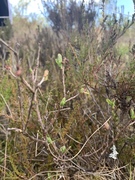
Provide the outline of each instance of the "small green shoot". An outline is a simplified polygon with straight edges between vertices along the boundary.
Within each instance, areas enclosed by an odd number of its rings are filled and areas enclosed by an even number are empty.
[[[111,101],[113,100],[107,99],[106,100],[106,101],[108,104],[109,105],[112,107],[113,110],[115,107],[115,100]]]
[[[65,145],[60,148],[60,152],[65,153],[66,151],[66,146]]]
[[[47,173],[48,177],[48,178],[46,179],[51,180],[51,173],[49,172]]]
[[[88,90],[86,88],[82,87],[80,90],[80,93],[89,95],[90,94]]]
[[[47,138],[47,142],[50,144],[53,144],[53,141],[50,136],[45,137]]]
[[[58,66],[62,69],[62,55],[60,54],[58,54],[57,59],[55,59],[56,62]]]
[[[66,98],[65,97],[61,100],[60,105],[60,106],[64,106],[66,103]]]
[[[133,121],[135,119],[135,115],[134,108],[131,108],[130,111],[130,116]]]

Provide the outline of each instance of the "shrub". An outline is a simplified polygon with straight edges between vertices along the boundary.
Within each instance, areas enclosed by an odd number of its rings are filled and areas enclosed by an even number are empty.
[[[26,24],[25,28],[26,34],[22,31],[21,33],[14,29],[14,36],[11,40],[11,52],[16,59],[15,64],[10,64],[12,68],[7,68],[7,74],[3,79],[1,89],[6,89],[3,94],[9,108],[10,112],[9,116],[10,120],[8,129],[4,131],[6,135],[5,143],[2,149],[3,161],[1,158],[1,176],[5,178],[14,178],[32,179],[36,178],[57,179],[113,179],[114,175],[118,179],[127,179],[132,176],[134,159],[134,120],[135,116],[134,107],[134,56],[130,54],[132,60],[126,65],[122,56],[121,52],[116,50],[116,44],[118,40],[133,23],[133,19],[127,23],[120,20],[116,23],[116,17],[104,17],[103,22],[99,28],[93,21],[91,28],[85,23],[81,31],[73,30],[68,37],[68,30],[54,32],[51,27],[35,29],[36,24],[23,18],[22,21]],[[18,50],[15,46],[16,42],[19,42]],[[33,28],[31,33],[31,26]],[[12,93],[10,94],[10,88]]]

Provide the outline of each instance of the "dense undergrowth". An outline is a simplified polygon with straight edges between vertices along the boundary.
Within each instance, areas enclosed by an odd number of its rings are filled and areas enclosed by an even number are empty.
[[[5,117],[1,122],[0,127],[1,132],[0,137],[1,144],[0,157],[0,175],[2,179],[23,179],[30,180],[35,179],[77,180],[120,179],[118,180],[127,179],[133,180],[135,171],[134,167],[135,161],[135,140],[134,131],[135,116],[134,105],[135,101],[134,62],[134,53],[130,45],[121,46],[122,37],[131,26],[134,26],[134,16],[132,20],[124,21],[113,16],[109,18],[105,17],[99,26],[92,20],[91,28],[86,24],[79,32],[77,28],[69,32],[63,29],[55,33],[51,27],[40,27],[36,21],[29,22],[26,18],[15,19],[14,24],[5,30],[1,29],[2,46],[10,53],[6,61],[2,61],[1,65],[0,88],[0,112],[2,118]],[[23,29],[20,28],[23,22]]]

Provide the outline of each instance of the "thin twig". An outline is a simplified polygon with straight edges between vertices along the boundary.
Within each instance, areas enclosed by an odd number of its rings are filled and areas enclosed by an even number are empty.
[[[3,40],[0,38],[0,41],[13,52],[14,52],[15,55],[18,56],[18,53],[10,46]]]
[[[66,108],[59,109],[57,110],[51,111],[48,113],[53,113],[65,111],[70,110],[72,109],[69,107]]]
[[[11,118],[13,117],[12,114],[12,113],[9,106],[6,101],[2,94],[0,94],[0,95],[6,106],[10,114]]]
[[[75,95],[76,96],[71,97],[65,101],[67,102],[73,99],[74,99],[79,96],[79,93]]]
[[[66,97],[66,92],[65,79],[65,67],[63,63],[62,70],[62,78],[63,88],[63,92],[65,99]]]
[[[41,126],[42,130],[44,130],[44,125],[42,120],[41,115],[39,108],[39,104],[37,98],[37,94],[35,92],[35,98],[36,110],[38,118],[38,120]],[[37,92],[37,91],[36,90],[36,92]]]
[[[36,85],[37,77],[39,65],[40,56],[41,50],[41,48],[40,43],[38,49],[39,47],[38,52],[38,54],[36,62],[35,74],[34,79],[34,83],[33,81],[34,85]]]
[[[35,158],[37,156],[38,146],[38,141],[36,141],[35,154]],[[39,139],[39,133],[37,131],[37,137],[35,138]]]
[[[15,78],[17,78],[17,77],[11,70],[9,71],[11,75]]]
[[[6,137],[5,146],[4,159],[4,167],[3,165],[4,173],[3,171],[4,175],[3,180],[7,179],[6,178],[6,174],[7,166],[6,168],[7,164],[7,149],[8,135],[8,130],[7,132],[5,128],[2,124],[1,127],[2,125],[2,129],[1,129],[3,133],[4,133]]]
[[[16,128],[11,127],[13,128],[7,128],[8,131],[12,131],[21,133],[24,132],[20,129]]]
[[[74,141],[79,144],[84,144],[78,141],[69,135],[67,134],[65,135]]]
[[[28,111],[27,119],[24,127],[24,132],[26,130],[30,117],[32,108],[33,106],[33,102],[35,98],[35,93],[33,93],[31,99]]]
[[[18,66],[19,63],[19,57],[17,51],[16,51],[3,40],[0,38],[0,42],[1,42],[9,49],[13,52],[16,58],[16,62]]]
[[[8,133],[6,131],[5,135],[6,137],[5,148],[4,161],[4,180],[6,179],[6,171],[7,167],[6,169],[7,163],[7,147],[8,137]]]
[[[23,85],[24,83],[26,87],[33,93],[34,93],[34,90],[26,80],[22,77],[21,78],[21,79],[23,83]]]

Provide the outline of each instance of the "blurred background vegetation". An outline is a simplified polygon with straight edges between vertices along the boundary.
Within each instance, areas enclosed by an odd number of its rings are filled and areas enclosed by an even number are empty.
[[[6,22],[6,26],[0,28],[0,36],[1,40],[0,51],[0,66],[1,70],[0,81],[0,175],[1,179],[50,180],[99,180],[116,179],[135,180],[135,174],[135,89],[134,74],[135,64],[134,14],[126,17],[121,13],[108,11],[109,4],[113,4],[115,10],[117,7],[116,1],[101,1],[100,5],[92,1],[86,5],[83,1],[78,2],[73,0],[51,1],[42,1],[44,12],[44,16],[36,15],[32,14],[28,17],[23,15],[30,1],[20,1],[14,10],[13,17],[13,23]]]

